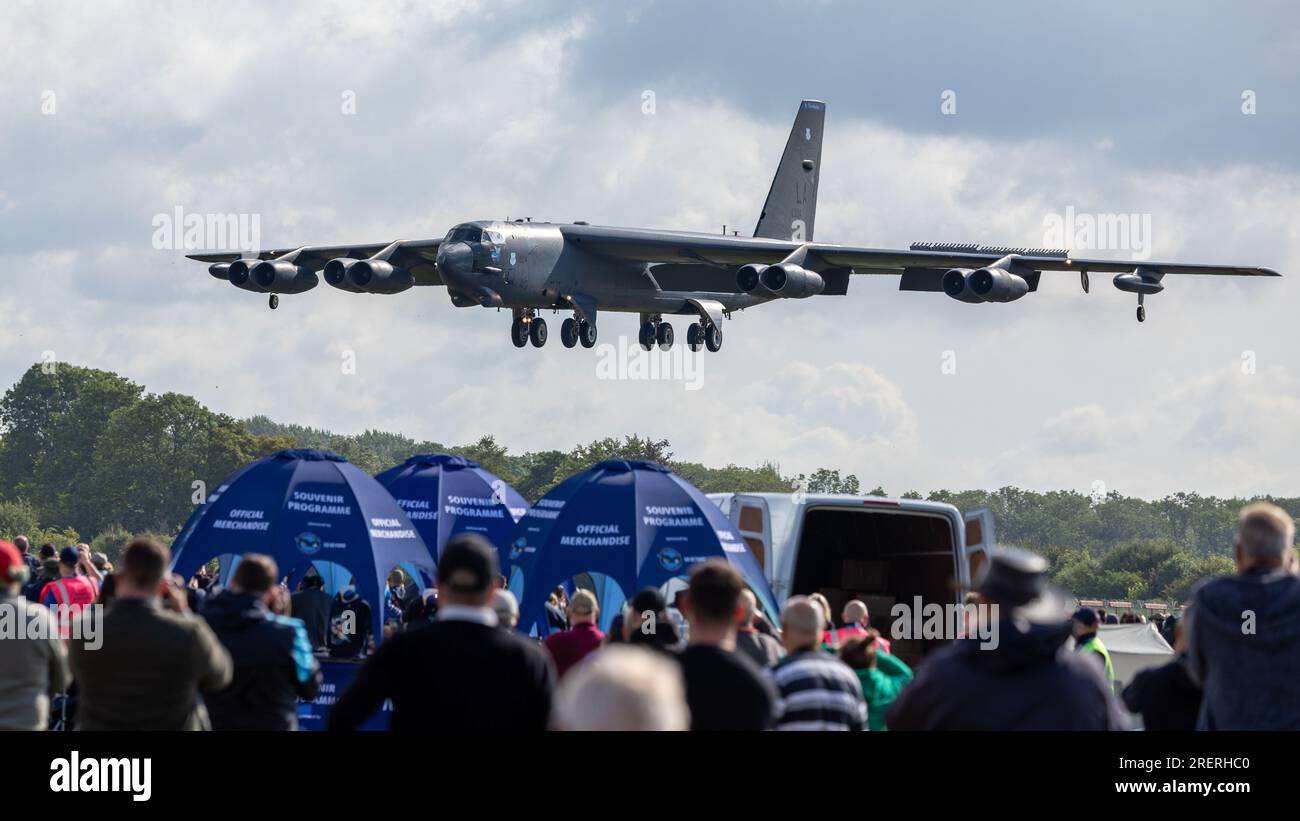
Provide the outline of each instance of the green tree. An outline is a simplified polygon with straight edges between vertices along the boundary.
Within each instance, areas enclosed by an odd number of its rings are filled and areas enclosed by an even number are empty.
[[[114,523],[136,532],[150,528],[163,533],[175,531],[194,510],[196,492],[213,489],[239,467],[291,444],[286,438],[251,435],[236,419],[213,413],[189,396],[168,393],[147,396],[134,404],[115,411],[95,446],[87,491],[91,499],[92,531],[101,531]]]
[[[115,374],[61,363],[32,365],[0,401],[0,498],[26,498],[32,501],[43,522],[60,522],[84,531],[89,523],[82,515],[83,482],[89,457],[113,413],[137,402],[143,388]]]

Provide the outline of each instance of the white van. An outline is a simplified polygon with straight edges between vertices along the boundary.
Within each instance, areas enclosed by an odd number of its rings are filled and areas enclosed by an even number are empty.
[[[762,568],[779,606],[791,595],[821,592],[830,602],[837,618],[844,603],[855,597],[867,603],[874,626],[889,637],[890,612],[896,602],[912,604],[918,595],[924,604],[958,603],[995,543],[994,523],[987,507],[963,513],[950,504],[908,499],[834,494],[774,493],[717,493],[708,495],[726,514],[746,541]],[[944,641],[893,640],[894,653],[911,665]]]

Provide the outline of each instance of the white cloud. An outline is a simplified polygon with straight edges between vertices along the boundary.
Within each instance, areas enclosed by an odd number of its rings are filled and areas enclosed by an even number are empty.
[[[0,341],[0,382],[10,383],[47,348],[62,359],[116,370],[155,389],[191,392],[215,409],[240,416],[257,413],[349,433],[375,427],[455,444],[491,432],[514,450],[569,447],[600,436],[637,433],[669,438],[678,457],[711,463],[778,461],[787,474],[831,466],[895,491],[969,486],[1088,487],[1097,477],[1125,492],[1295,493],[1300,401],[1292,318],[1296,279],[1253,283],[1184,276],[1148,302],[1149,321],[1134,323],[1132,299],[1098,277],[1085,297],[1073,275],[1045,275],[1040,291],[1013,305],[964,305],[938,294],[897,292],[894,278],[856,277],[849,294],[760,307],[727,324],[724,352],[706,359],[704,386],[598,380],[591,350],[515,350],[507,340],[508,314],[451,307],[442,288],[419,288],[394,297],[348,295],[323,285],[268,312],[262,298],[208,277],[202,266],[150,247],[151,216],[180,205],[192,212],[258,212],[266,246],[435,236],[462,219],[507,215],[713,231],[753,226],[797,101],[757,118],[711,93],[659,90],[655,115],[642,115],[639,85],[611,105],[586,99],[572,53],[604,33],[584,12],[555,14],[522,29],[506,22],[529,11],[525,4],[358,7],[341,3],[279,13],[241,6],[216,18],[177,6],[146,27],[129,8],[86,7],[76,15],[39,15],[27,5],[0,11],[15,40],[0,59],[0,91],[34,101],[0,136],[0,158],[8,171],[0,211],[19,243],[0,257],[9,275],[0,308],[19,330]],[[818,239],[884,247],[925,239],[1040,245],[1044,215],[1074,204],[1079,210],[1153,213],[1154,258],[1238,262],[1300,272],[1300,180],[1294,172],[1249,163],[1177,173],[1130,163],[1120,141],[1080,154],[1070,142],[924,135],[838,115],[833,102],[828,115]],[[635,333],[635,316],[605,314],[601,341]],[[39,116],[39,89],[67,89],[55,118]],[[339,113],[342,89],[357,90],[357,115]],[[1258,357],[1258,374],[1239,374],[1243,349]],[[357,374],[341,373],[342,352],[356,352]],[[940,369],[946,350],[956,356],[956,374]]]

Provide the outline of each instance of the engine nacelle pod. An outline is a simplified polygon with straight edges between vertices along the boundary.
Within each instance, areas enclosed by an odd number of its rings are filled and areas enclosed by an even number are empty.
[[[1002,303],[1017,300],[1029,292],[1029,284],[1023,277],[1000,268],[985,267],[974,271],[966,277],[966,285],[981,301]]]
[[[954,268],[947,271],[942,278],[942,286],[945,293],[951,298],[968,303],[978,303],[984,301],[971,289],[969,281],[970,276],[973,272],[969,269]]]
[[[760,284],[769,292],[781,298],[807,298],[821,293],[825,287],[825,282],[820,275],[792,263],[780,263],[765,267],[759,277]]]
[[[358,261],[347,269],[347,277],[351,284],[362,292],[380,294],[395,294],[406,290],[413,286],[414,278],[409,271],[394,266],[383,260],[369,259]]]
[[[251,278],[251,270],[262,261],[255,258],[245,258],[236,260],[230,264],[226,272],[228,281],[233,285],[242,289],[265,294],[266,290],[259,286],[256,281]]]
[[[1149,295],[1160,293],[1164,288],[1163,284],[1158,280],[1135,273],[1122,273],[1115,276],[1112,282],[1117,289],[1125,292]]]
[[[315,273],[309,269],[285,260],[262,261],[251,269],[250,278],[265,292],[279,294],[295,294],[304,292],[317,286],[318,279]]]
[[[751,293],[759,287],[760,283],[760,276],[765,266],[761,264],[748,264],[740,267],[737,272],[737,286],[740,291],[744,293]]]
[[[361,293],[361,289],[355,286],[348,276],[349,269],[360,260],[345,257],[332,259],[328,261],[322,269],[321,274],[328,285],[353,293]]]

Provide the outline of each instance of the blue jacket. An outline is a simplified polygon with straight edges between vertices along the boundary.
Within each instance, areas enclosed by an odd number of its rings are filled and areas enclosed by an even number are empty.
[[[961,639],[930,654],[887,710],[885,720],[890,730],[1106,730],[1127,729],[1127,721],[1097,663],[1062,648],[1070,633],[1070,626],[1023,626],[1005,618],[998,622],[998,647],[981,650],[981,640],[974,638]]]
[[[1290,730],[1300,729],[1300,578],[1280,570],[1215,578],[1201,583],[1194,591],[1186,628],[1188,674],[1203,687],[1203,697],[1197,729],[1249,729]]]
[[[204,697],[213,730],[297,730],[297,699],[313,699],[319,691],[321,674],[302,620],[271,614],[259,599],[251,595],[227,590],[206,601],[201,614],[233,658],[233,679],[226,689]]]

